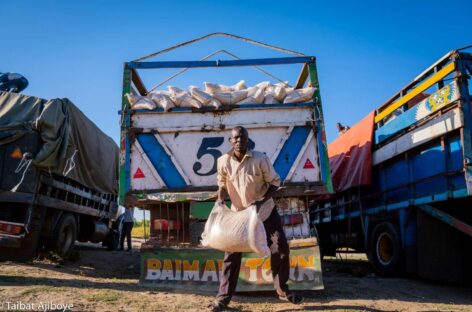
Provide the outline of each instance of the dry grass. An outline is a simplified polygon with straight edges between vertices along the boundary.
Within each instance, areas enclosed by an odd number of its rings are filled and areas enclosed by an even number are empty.
[[[142,224],[140,225],[135,225],[132,230],[132,237],[140,238],[144,238],[144,228]],[[146,236],[148,239],[150,235],[150,231],[149,224],[146,224]]]
[[[116,302],[123,295],[119,292],[115,290],[99,290],[85,297],[90,301],[95,302],[105,302],[109,303]]]

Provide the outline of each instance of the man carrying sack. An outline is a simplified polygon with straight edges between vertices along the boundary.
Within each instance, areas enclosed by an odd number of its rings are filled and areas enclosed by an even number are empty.
[[[289,276],[289,247],[283,229],[279,215],[272,197],[280,185],[280,179],[267,156],[260,152],[248,150],[249,135],[247,131],[244,127],[238,126],[232,129],[230,140],[232,150],[218,159],[218,202],[224,204],[225,199],[228,194],[232,204],[232,210],[241,211],[254,204],[263,223],[267,236],[267,242],[271,255],[271,269],[276,291],[280,299],[297,304],[303,302],[303,297],[297,294],[289,292],[287,283]],[[209,307],[212,311],[222,311],[227,307],[236,289],[241,264],[242,252],[225,252],[219,289],[216,299]]]

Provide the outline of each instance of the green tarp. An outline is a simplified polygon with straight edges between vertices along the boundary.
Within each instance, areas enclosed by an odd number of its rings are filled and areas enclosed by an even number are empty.
[[[38,168],[60,175],[67,173],[67,177],[72,179],[90,188],[106,193],[118,193],[118,169],[119,149],[115,142],[106,135],[71,102],[67,99],[57,99],[47,100],[15,93],[0,92],[0,145],[9,144],[31,131],[37,131],[40,135],[42,143],[33,157],[32,164]]]

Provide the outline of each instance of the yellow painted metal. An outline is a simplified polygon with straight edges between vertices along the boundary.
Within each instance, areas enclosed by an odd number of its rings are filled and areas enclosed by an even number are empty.
[[[456,63],[452,62],[437,72],[418,86],[414,89],[401,98],[396,101],[389,106],[378,114],[375,118],[375,123],[377,123],[403,105],[409,101],[422,92],[426,90],[449,74],[455,70],[455,64]]]
[[[300,248],[318,246],[318,241],[317,237],[308,237],[310,238],[294,239],[288,240],[289,247],[292,248]]]

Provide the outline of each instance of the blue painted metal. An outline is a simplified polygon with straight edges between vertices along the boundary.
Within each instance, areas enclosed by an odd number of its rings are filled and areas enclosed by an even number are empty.
[[[448,214],[429,205],[422,205],[418,207],[423,211],[434,217],[439,220],[464,233],[472,237],[472,226],[469,225]]]
[[[466,67],[471,63],[463,61],[470,56],[464,53],[464,57],[460,56],[463,53],[459,53],[454,56],[454,61],[456,62],[457,74],[460,75],[458,82],[461,101],[464,119],[463,138],[462,144],[463,148],[463,157],[465,164],[464,168],[465,170],[465,181],[468,190],[468,194],[472,196],[472,111],[470,105],[472,101],[468,84],[466,73]]]
[[[408,164],[402,159],[400,159],[390,164],[390,166],[384,168],[386,180],[385,189],[383,190],[388,190],[404,184],[408,183],[409,179],[408,174]]]
[[[413,124],[417,121],[416,118],[416,109],[410,109],[397,117],[393,120],[386,124],[376,130],[374,135],[375,137],[375,144],[380,143],[402,130]]]
[[[412,176],[413,180],[417,180],[436,175],[440,173],[445,171],[444,155],[441,147],[439,144],[435,144],[434,146],[423,149],[418,153],[412,157],[411,166],[412,164]]]
[[[284,103],[276,104],[255,104],[233,105],[229,106],[232,110],[245,109],[256,109],[260,108],[264,109],[269,108],[285,108],[308,107],[312,108],[316,105],[312,102],[307,102],[305,103],[292,103],[282,104]],[[167,113],[161,108],[157,108],[159,109],[149,110],[141,109],[133,110],[133,112],[140,113]],[[174,107],[171,112],[191,112],[195,110],[195,109],[187,107]],[[210,109],[206,108],[211,112],[215,111],[214,109]],[[118,112],[121,114],[121,111]]]
[[[288,174],[290,169],[295,161],[298,155],[300,150],[305,143],[307,139],[309,134],[312,129],[307,127],[294,127],[289,137],[282,148],[274,164],[275,169],[279,175],[282,181],[284,181]]]
[[[183,188],[187,186],[186,182],[180,174],[169,156],[153,134],[138,134],[137,139],[144,151],[159,175],[162,179],[168,188]]]
[[[369,216],[365,216],[364,219],[364,236],[366,239],[364,241],[364,246],[367,250],[367,244],[368,246],[369,239],[367,239],[369,236],[369,232],[370,220]]]
[[[469,75],[472,75],[472,61],[464,61],[464,63],[463,61],[464,65],[467,69]]]
[[[407,201],[395,202],[397,203],[387,204],[386,206],[386,210],[395,210],[408,207],[410,204],[409,200],[405,200]]]
[[[402,241],[403,247],[416,247],[416,235],[417,231],[416,224],[416,214],[413,210],[409,209],[399,209],[399,222]]]
[[[462,148],[461,144],[460,137],[454,137],[456,138],[451,138],[449,141],[448,149],[449,153],[449,157],[448,168],[451,170],[459,170],[463,168],[463,161]]]
[[[460,189],[454,190],[452,193],[453,198],[459,198],[464,197],[468,195],[468,191],[466,187],[465,186],[465,181],[464,184],[464,188]]]
[[[408,199],[409,193],[408,187],[399,187],[403,185],[407,185],[409,181],[408,168],[408,163],[406,163],[404,159],[400,159],[386,166],[383,172],[385,183],[385,188],[382,190],[386,192],[386,197],[387,203],[395,203],[399,201],[403,201]]]
[[[376,215],[384,211],[394,211],[398,210],[400,211],[412,206],[416,206],[428,204],[445,201],[450,198],[461,198],[467,196],[467,191],[466,187],[461,189],[457,189],[451,192],[449,196],[449,192],[445,192],[419,198],[416,198],[412,200],[403,201],[390,204],[380,205],[368,208],[362,211],[366,219],[368,219],[368,216]],[[344,213],[340,215],[335,215],[335,209],[332,209],[332,220],[340,220],[339,216],[343,216],[341,219],[351,218],[360,216],[360,211],[354,211],[350,213]],[[321,221],[318,223],[327,223]]]
[[[452,82],[445,86],[417,104],[413,107],[402,113],[394,119],[385,124],[376,130],[374,135],[376,144],[380,143],[391,137],[400,131],[405,129],[420,120],[457,99],[457,88],[454,82]]]
[[[312,56],[301,56],[299,57],[287,57],[273,58],[255,59],[233,60],[190,61],[171,61],[149,62],[130,62],[126,63],[126,67],[133,69],[144,69],[167,68],[187,68],[210,67],[223,67],[246,66],[278,65],[285,64],[296,64],[312,62],[316,59]]]

